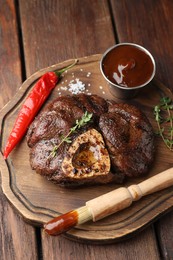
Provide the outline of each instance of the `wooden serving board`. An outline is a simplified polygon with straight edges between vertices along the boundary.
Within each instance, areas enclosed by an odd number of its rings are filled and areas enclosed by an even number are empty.
[[[1,124],[1,144],[0,165],[3,191],[8,199],[20,213],[26,221],[34,225],[41,225],[56,216],[82,206],[89,200],[119,187],[117,184],[101,185],[89,187],[83,187],[72,189],[63,188],[48,181],[43,177],[31,170],[29,159],[29,149],[27,146],[25,137],[9,156],[7,161],[4,160],[2,154],[5,144],[22,103],[36,81],[43,73],[64,67],[72,62],[71,60],[44,69],[34,74],[24,82],[15,96],[0,112]],[[73,229],[65,234],[66,237],[83,242],[102,243],[109,243],[126,238],[138,231],[172,208],[173,204],[173,187],[161,191],[143,198],[139,201],[133,203],[131,207],[108,217],[95,223],[90,222]],[[92,93],[97,94],[107,99],[113,99],[119,102],[123,102],[114,97],[110,92],[109,87],[102,76],[99,67],[99,62],[102,55],[95,55],[87,57],[80,58],[78,64],[66,73],[53,91],[46,103],[47,103],[61,95],[66,94],[72,94],[69,90],[69,83],[73,80],[79,79],[85,86],[85,93],[89,94]],[[172,96],[168,89],[155,80],[140,92],[137,97],[132,100],[125,101],[136,105],[143,110],[150,120],[155,130],[157,129],[153,113],[153,107],[159,102],[160,96],[160,90],[165,92],[166,95]],[[159,137],[156,137],[156,149],[155,160],[147,176],[128,180],[122,185],[127,186],[140,182],[147,178],[156,174],[173,166],[173,154],[165,146]]]

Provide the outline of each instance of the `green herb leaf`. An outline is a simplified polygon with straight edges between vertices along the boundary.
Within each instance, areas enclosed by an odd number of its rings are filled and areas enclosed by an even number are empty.
[[[71,137],[67,137],[62,140],[67,143],[71,143],[72,142],[70,138]]]
[[[172,101],[169,97],[162,97],[160,100],[160,105],[162,106],[167,105],[173,102]]]
[[[158,129],[158,134],[160,135],[168,149],[171,149],[169,150],[173,151],[173,115],[171,110],[173,109],[173,103],[170,97],[163,97],[160,99],[160,103],[154,107],[154,113],[155,119],[157,123]],[[162,113],[162,117],[161,115]]]
[[[161,112],[160,107],[160,105],[159,107],[158,105],[154,107],[155,120],[158,122],[160,122],[161,121],[160,110]]]
[[[79,129],[87,124],[92,118],[93,114],[86,111],[83,115],[81,119],[80,120],[78,119],[76,120],[76,124],[72,127],[66,136],[62,135],[61,137],[61,141],[58,145],[54,147],[50,155],[53,157],[57,156],[56,155],[56,153],[59,147],[61,146],[63,142],[70,143],[72,142],[70,136],[73,133],[78,129]]]

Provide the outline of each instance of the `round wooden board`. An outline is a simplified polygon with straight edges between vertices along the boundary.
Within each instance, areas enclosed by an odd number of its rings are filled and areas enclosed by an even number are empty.
[[[29,223],[36,225],[41,225],[57,215],[64,213],[84,205],[86,201],[117,188],[121,185],[113,184],[100,186],[84,187],[73,189],[67,189],[51,183],[41,176],[32,171],[29,162],[29,149],[24,138],[9,156],[7,161],[4,160],[2,154],[6,141],[22,103],[35,82],[43,73],[64,67],[72,62],[71,60],[57,64],[37,72],[25,81],[13,99],[4,107],[0,113],[1,123],[1,146],[0,165],[3,191],[7,198]],[[87,223],[76,228],[66,233],[65,236],[71,239],[83,242],[102,243],[109,243],[126,238],[140,230],[170,209],[173,205],[173,187],[143,198],[139,201],[134,203],[131,207],[108,217],[95,223]],[[117,99],[110,93],[108,84],[105,81],[100,72],[99,63],[101,56],[100,54],[87,57],[80,58],[78,64],[66,73],[53,91],[46,103],[46,104],[60,95],[71,94],[69,90],[69,84],[72,80],[76,81],[78,78],[85,86],[85,93],[90,94],[90,93],[97,94],[107,99],[113,99],[119,102],[123,101]],[[153,107],[159,102],[160,96],[160,92],[158,88],[163,91],[172,98],[172,95],[166,87],[155,80],[137,95],[133,100],[125,101],[137,105],[148,116],[155,130],[157,128],[154,120],[153,111]],[[172,154],[164,145],[160,138],[156,136],[156,149],[155,160],[147,176],[140,178],[131,179],[126,181],[123,185],[128,186],[134,183],[138,183],[145,179],[173,166],[173,158]]]

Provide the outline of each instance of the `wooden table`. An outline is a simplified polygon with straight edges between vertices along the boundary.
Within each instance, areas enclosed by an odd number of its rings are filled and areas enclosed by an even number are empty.
[[[40,69],[65,60],[104,52],[107,48],[119,42],[132,42],[143,45],[152,53],[156,60],[157,72],[157,78],[164,82],[173,91],[173,2],[168,0],[130,0],[93,0],[36,0],[27,1],[23,0],[0,0],[0,109],[14,96],[23,81],[36,71]],[[136,236],[126,241],[109,245],[89,245],[67,240],[61,236],[57,237],[49,237],[40,229],[27,224],[8,202],[1,190],[0,193],[0,258],[4,260],[19,259],[80,259],[97,259],[101,260],[112,259],[173,259],[173,212],[168,213]]]

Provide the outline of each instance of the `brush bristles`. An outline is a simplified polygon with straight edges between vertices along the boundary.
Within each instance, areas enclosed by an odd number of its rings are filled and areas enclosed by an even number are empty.
[[[83,207],[76,209],[76,210],[78,214],[78,225],[82,224],[88,221],[92,220],[92,215],[90,210],[87,206],[83,206]]]

